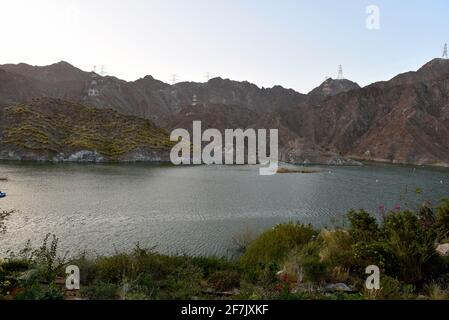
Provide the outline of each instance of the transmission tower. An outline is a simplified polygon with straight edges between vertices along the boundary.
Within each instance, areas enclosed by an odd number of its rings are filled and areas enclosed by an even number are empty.
[[[192,106],[196,106],[198,102],[197,96],[195,93],[193,96],[192,102]]]
[[[101,65],[99,74],[103,77],[107,75],[107,65]]]
[[[91,79],[90,84],[88,90],[88,96],[93,97],[99,96],[98,81],[97,83],[98,78],[96,72],[96,65],[95,67],[94,65],[93,70],[91,73]]]
[[[210,74],[208,71],[205,76],[206,80],[207,83],[210,79]]]
[[[443,55],[442,57],[445,59],[448,59],[448,51],[447,42],[444,46]]]
[[[343,74],[343,69],[342,65],[339,65],[337,79],[340,80],[344,79]]]
[[[172,74],[172,76],[171,81],[173,85],[177,83],[178,79],[178,75],[176,74]]]

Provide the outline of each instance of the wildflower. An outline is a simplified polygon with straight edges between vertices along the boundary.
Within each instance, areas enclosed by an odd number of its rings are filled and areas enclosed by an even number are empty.
[[[378,207],[378,212],[379,216],[383,219],[381,220],[385,220],[385,205],[384,203],[380,203]]]

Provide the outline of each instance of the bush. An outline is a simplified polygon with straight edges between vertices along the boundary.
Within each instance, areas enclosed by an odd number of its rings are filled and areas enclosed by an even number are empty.
[[[297,259],[298,264],[302,271],[303,279],[305,281],[315,283],[321,283],[325,281],[328,274],[327,264],[323,263],[319,255],[319,253],[323,245],[317,241],[312,241],[302,247],[299,253]]]
[[[327,230],[323,230],[319,235],[319,239],[323,244],[319,254],[323,262],[327,263],[330,267],[344,269],[348,269],[355,265],[354,251],[353,248],[354,242],[350,234],[345,230],[341,230],[337,229],[332,231]]]
[[[369,291],[365,290],[365,297],[369,299],[393,300],[414,299],[415,286],[406,284],[394,278],[386,276],[382,276],[380,279],[380,290]]]
[[[173,273],[168,276],[162,289],[160,293],[161,295],[161,299],[190,299],[201,294],[201,290],[202,274],[200,269],[190,264],[186,264],[185,266],[177,268]]]
[[[191,257],[191,263],[201,269],[205,277],[209,276],[217,271],[233,271],[238,272],[238,264],[231,260],[225,258],[209,257]]]
[[[29,269],[30,265],[29,261],[21,259],[15,260],[17,259],[10,259],[12,260],[7,260],[0,265],[1,269],[5,272],[11,273],[16,272],[23,272]]]
[[[209,282],[215,290],[220,291],[225,291],[240,287],[240,273],[239,273],[235,271],[217,271],[210,276],[209,281]]]
[[[105,283],[120,283],[124,277],[130,277],[132,270],[133,263],[128,255],[122,254],[118,254],[110,257],[101,257],[96,260],[95,265],[95,272],[97,279]]]
[[[362,242],[353,246],[353,251],[355,262],[353,266],[355,271],[356,271],[360,274],[364,274],[366,267],[370,265],[375,265],[382,269],[386,274],[393,275],[398,275],[400,271],[398,258],[395,251],[391,247],[389,243],[380,241],[369,243]]]
[[[358,211],[350,210],[347,215],[347,217],[350,223],[350,227],[349,232],[354,241],[359,242],[368,242],[376,240],[378,236],[379,232],[379,228],[376,219],[371,215],[367,212],[363,210]]]
[[[48,285],[41,285],[37,283],[25,288],[18,292],[15,298],[17,300],[60,300],[64,299],[64,295],[62,290],[54,284]]]
[[[81,288],[81,295],[92,300],[114,300],[119,298],[119,286],[116,284],[100,282],[96,282],[89,286]]]
[[[426,272],[441,267],[441,261],[437,258],[435,249],[436,235],[435,230],[423,228],[419,222],[417,215],[408,211],[403,212],[393,213],[388,215],[382,227],[382,236],[396,257],[396,261],[389,262],[389,264],[397,263],[398,269],[398,273],[393,275],[398,276],[399,279],[408,283],[416,283],[424,279]]]
[[[266,265],[275,263],[278,264],[284,260],[292,250],[299,248],[306,244],[317,234],[310,225],[308,226],[290,223],[288,224],[279,225],[274,228],[263,233],[254,241],[250,244],[241,259],[242,265],[246,268],[252,268],[256,266],[266,267]]]
[[[435,225],[438,235],[438,239],[440,242],[447,241],[449,240],[449,199],[443,199],[437,209],[437,211]]]

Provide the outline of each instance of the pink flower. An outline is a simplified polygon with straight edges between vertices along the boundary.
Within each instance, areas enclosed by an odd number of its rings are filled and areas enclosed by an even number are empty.
[[[378,213],[380,217],[384,220],[385,220],[385,205],[384,203],[380,203],[378,207]]]

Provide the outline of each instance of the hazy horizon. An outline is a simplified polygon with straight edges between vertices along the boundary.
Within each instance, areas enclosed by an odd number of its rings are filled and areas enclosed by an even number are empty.
[[[0,7],[4,13],[0,26],[4,31],[1,64],[22,62],[32,65],[49,65],[63,60],[85,71],[92,71],[94,65],[99,66],[97,73],[105,64],[107,74],[131,82],[148,75],[170,84],[172,74],[177,74],[177,81],[206,82],[208,73],[210,78],[218,77],[251,82],[260,87],[271,87],[279,85],[305,94],[322,83],[326,77],[336,78],[339,63],[343,65],[345,78],[364,86],[391,78],[400,73],[416,70],[431,59],[441,57],[444,43],[449,40],[438,35],[448,34],[449,26],[446,22],[449,3],[435,0],[430,7],[423,1],[415,0],[405,4],[383,0],[376,1],[352,0],[341,3],[323,0],[310,3],[303,1],[284,1],[278,4],[265,1],[211,1],[196,0],[187,2],[178,0],[160,1],[143,1],[135,0],[124,3],[119,1],[45,0],[38,3],[20,0],[3,2]],[[366,10],[372,4],[379,8],[379,29],[368,29],[365,22],[370,15]]]

